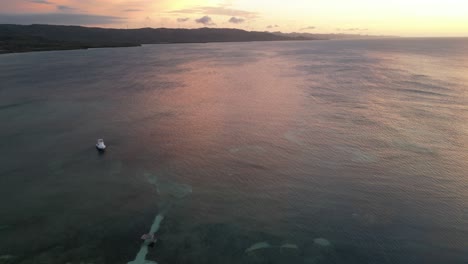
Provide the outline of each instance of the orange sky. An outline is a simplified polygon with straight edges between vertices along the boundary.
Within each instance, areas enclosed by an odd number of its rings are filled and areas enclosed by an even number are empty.
[[[154,27],[178,27],[193,28],[206,26],[213,27],[232,27],[250,30],[294,32],[379,34],[409,36],[468,36],[468,0],[394,0],[390,1],[368,0],[261,0],[204,0],[200,1],[178,0],[1,0],[0,9],[0,23],[17,23],[76,24],[80,25],[125,28]]]

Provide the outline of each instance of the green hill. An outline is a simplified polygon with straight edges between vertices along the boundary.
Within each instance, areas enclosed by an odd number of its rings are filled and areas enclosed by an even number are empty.
[[[181,43],[231,42],[260,41],[303,40],[303,38],[299,38],[284,36],[266,32],[247,31],[236,29],[219,29],[211,28],[189,29],[148,28],[136,29],[116,29],[92,28],[77,26],[41,25],[22,25],[0,24],[0,53],[72,49],[79,49],[103,47],[111,47],[138,46],[142,44]]]

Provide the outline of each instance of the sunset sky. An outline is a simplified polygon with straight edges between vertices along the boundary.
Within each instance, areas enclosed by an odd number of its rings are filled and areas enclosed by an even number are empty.
[[[238,28],[249,30],[293,32],[377,34],[408,36],[468,36],[468,0],[462,0],[354,0],[210,0],[199,1],[181,0],[0,0],[0,23],[28,24],[37,23],[93,26],[123,28],[162,27],[182,27],[186,28],[209,27]]]

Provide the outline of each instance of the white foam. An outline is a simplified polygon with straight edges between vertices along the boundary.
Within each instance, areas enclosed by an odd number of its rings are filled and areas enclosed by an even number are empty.
[[[176,183],[162,180],[159,180],[157,176],[154,175],[149,173],[145,173],[148,182],[156,187],[158,194],[162,195],[166,195],[180,199],[181,199],[192,193],[192,187],[189,185]]]
[[[314,243],[321,246],[326,247],[330,246],[331,244],[327,239],[321,238],[316,238],[315,240],[314,238]]]
[[[150,242],[148,241],[144,241],[141,246],[139,251],[136,256],[134,260],[130,262],[127,263],[130,264],[157,264],[157,262],[146,260],[146,256],[148,252],[148,246]],[[158,214],[155,218],[150,230],[149,235],[153,235],[159,230],[161,222],[163,221],[164,217],[164,215],[160,214]]]
[[[256,250],[268,248],[272,247],[268,242],[264,241],[265,242],[259,242],[254,244],[250,247],[245,250],[245,253],[248,253]]]
[[[262,241],[264,242],[259,242],[254,244],[245,250],[245,253],[250,253],[254,251],[262,249],[275,248],[279,248],[279,249],[281,253],[283,249],[292,249],[297,250],[299,249],[297,245],[289,243],[286,243],[279,246],[276,246],[272,245],[266,241]]]
[[[294,244],[287,243],[280,246],[280,248],[294,249],[298,249],[298,246]]]
[[[169,182],[160,181],[156,176],[150,173],[145,173],[146,178],[149,183],[155,186],[159,194],[168,194],[174,197],[179,198],[183,198],[192,192],[192,188],[188,185]],[[148,247],[151,241],[144,241],[141,246],[139,251],[136,256],[134,260],[127,263],[128,264],[157,264],[157,262],[146,260],[146,257],[148,253]],[[157,215],[156,216],[150,228],[149,235],[153,235],[159,230],[161,223],[164,219],[164,212],[168,211],[166,210]]]

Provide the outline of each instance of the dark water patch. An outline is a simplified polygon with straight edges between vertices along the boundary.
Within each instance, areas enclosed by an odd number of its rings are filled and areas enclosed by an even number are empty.
[[[424,95],[434,96],[443,97],[448,97],[449,95],[439,93],[435,92],[426,91],[413,89],[398,89],[396,90],[408,93]]]
[[[20,107],[29,105],[34,104],[39,102],[41,101],[35,100],[28,100],[30,101],[25,101],[14,103],[8,104],[4,104],[0,105],[0,111],[5,110],[11,109],[14,108],[18,108]]]
[[[425,79],[429,77],[428,75],[420,74],[413,74],[412,77],[418,79]]]
[[[446,87],[433,84],[424,83],[420,82],[410,81],[402,81],[398,83],[403,86],[405,86],[420,87],[425,89],[437,91],[441,91],[452,92],[453,90],[451,89]]]
[[[11,226],[9,225],[0,225],[0,231],[3,231],[11,228]]]

